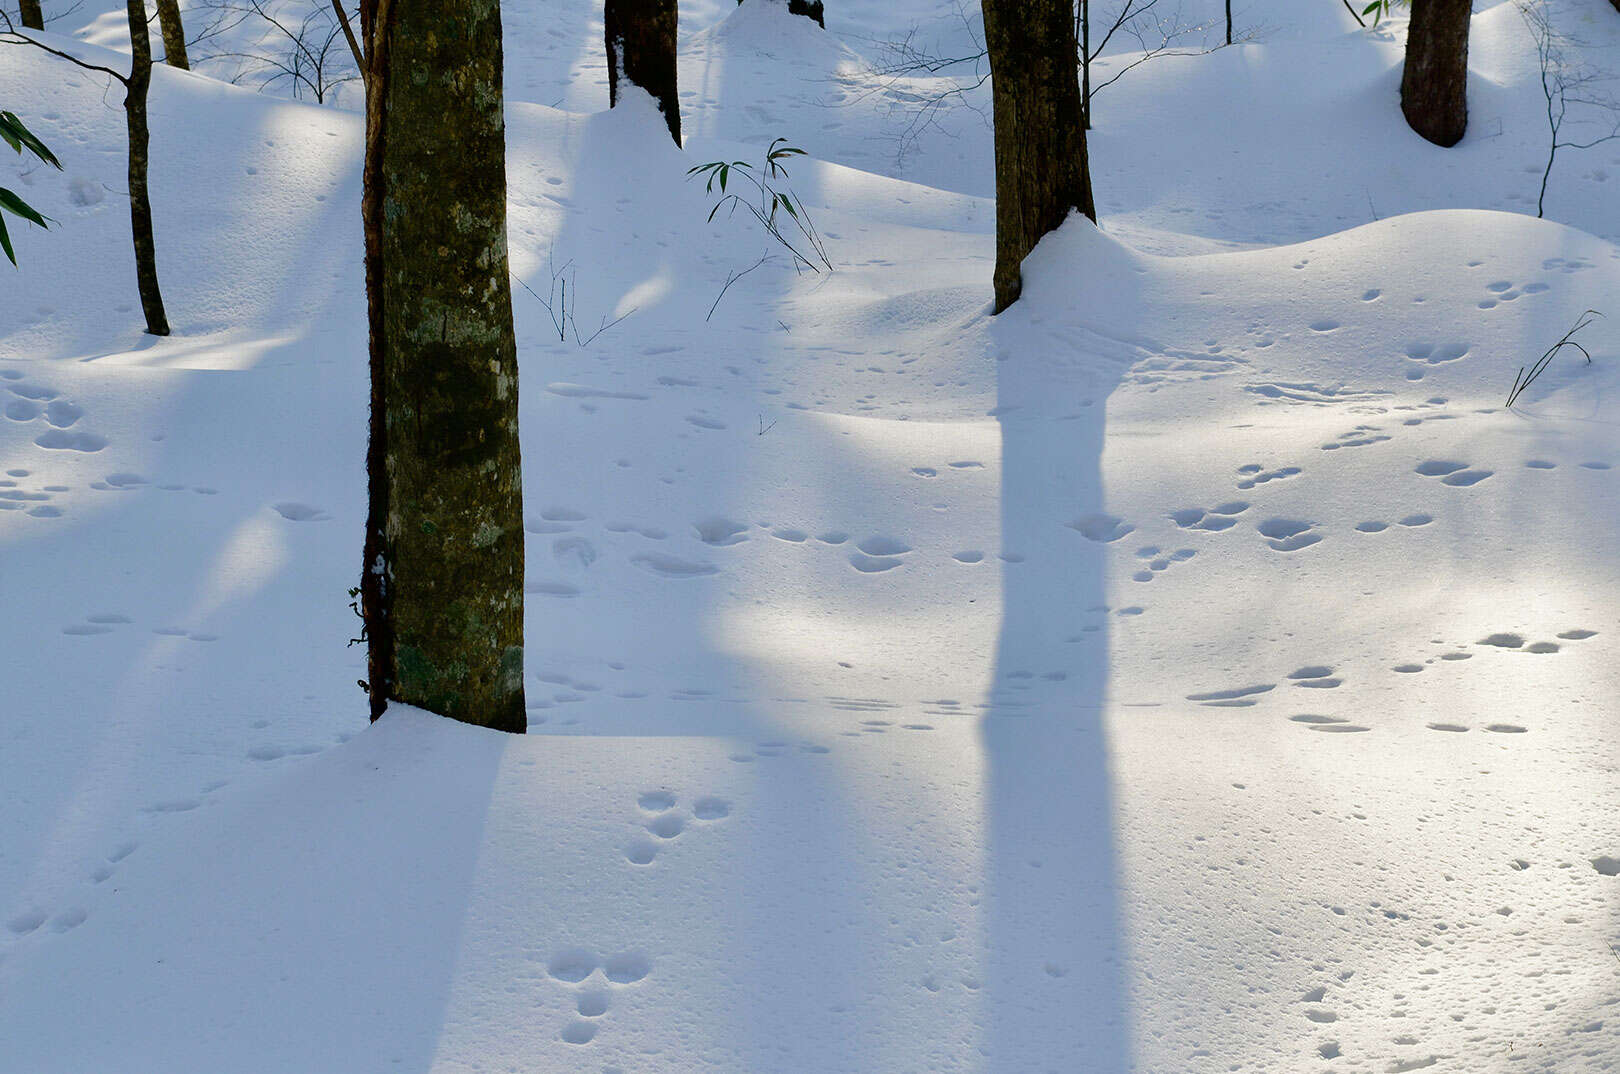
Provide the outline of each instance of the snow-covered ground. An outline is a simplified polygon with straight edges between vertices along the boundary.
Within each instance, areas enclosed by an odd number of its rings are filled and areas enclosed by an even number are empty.
[[[0,57],[0,104],[22,115],[65,164],[0,174],[60,227],[19,230],[0,320],[0,1072],[615,1071],[837,1072],[1606,1071],[1620,1064],[1620,621],[1620,200],[1620,141],[1558,157],[1543,221],[1532,218],[1547,134],[1532,39],[1511,4],[1481,5],[1473,23],[1470,135],[1447,151],[1411,135],[1397,107],[1402,22],[1363,32],[1335,0],[1258,0],[1237,10],[1248,44],[1140,65],[1098,97],[1092,152],[1102,231],[1075,220],[1031,255],[1021,302],[990,319],[994,168],[982,87],[906,138],[909,109],[941,84],[876,74],[883,43],[909,31],[945,53],[973,46],[948,4],[831,4],[827,32],[759,3],[682,2],[683,152],[644,100],[607,113],[598,7],[584,0],[506,5],[512,269],[542,297],[561,271],[582,334],[560,341],[542,304],[518,289],[528,541],[529,737],[499,736],[398,707],[368,726],[351,598],[364,520],[365,346],[359,224],[360,117],[160,67],[153,89],[153,202],[172,338],[141,335],[123,200],[123,113],[103,80],[16,46]],[[688,166],[721,157],[757,159],[777,135],[811,151],[791,168],[837,271],[797,274],[782,256],[722,287],[770,249],[743,216],[714,221]],[[1559,0],[1552,13],[1595,63],[1620,53],[1620,19],[1606,3]],[[116,62],[121,8],[95,0],[53,29],[99,62]],[[1519,401],[1502,408],[1513,378],[1589,308],[1604,312]]]

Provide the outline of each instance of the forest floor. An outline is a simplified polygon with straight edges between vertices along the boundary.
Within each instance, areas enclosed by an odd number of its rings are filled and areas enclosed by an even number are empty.
[[[351,90],[319,107],[160,67],[151,102],[158,260],[174,336],[143,336],[131,265],[118,88],[30,48],[5,49],[0,93],[65,164],[0,176],[61,226],[20,231],[0,315],[0,1069],[23,1072],[610,1071],[842,1072],[1607,1071],[1620,1062],[1620,412],[1620,141],[1558,155],[1541,221],[1533,217],[1548,136],[1534,40],[1509,2],[1474,14],[1469,136],[1450,151],[1420,141],[1399,114],[1402,21],[1362,31],[1336,0],[1240,3],[1240,45],[1140,64],[1098,95],[1090,149],[1102,229],[1072,220],[1030,256],[1023,299],[990,318],[994,183],[986,87],[950,96],[919,126],[917,110],[954,83],[878,70],[899,35],[948,55],[972,50],[971,25],[923,1],[830,4],[827,32],[764,3],[682,2],[683,151],[644,99],[607,112],[599,4],[516,0],[505,10],[512,271],[523,377],[530,736],[491,734],[400,707],[368,726],[353,611],[365,509],[366,345],[359,212],[362,125]],[[835,271],[800,271],[740,213],[713,220],[694,163],[760,157],[776,136],[809,151],[789,166]],[[1620,20],[1606,3],[1557,0],[1572,64],[1620,55]],[[57,44],[116,65],[122,7],[94,0],[54,27]],[[1508,389],[1589,308],[1596,319],[1511,408]]]

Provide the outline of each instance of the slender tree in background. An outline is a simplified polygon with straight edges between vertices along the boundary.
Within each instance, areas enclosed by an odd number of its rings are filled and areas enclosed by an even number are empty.
[[[1000,313],[1018,298],[1021,288],[1020,264],[1044,234],[1060,226],[1074,210],[1096,221],[1081,111],[1081,97],[1076,68],[1076,41],[1071,0],[982,0],[985,36],[991,70],[996,174],[996,219],[997,253],[994,275],[995,313]]]
[[[184,32],[178,0],[156,0],[161,32],[165,50],[165,62],[169,65],[180,69],[189,70],[189,62],[186,49]]]
[[[152,42],[143,0],[127,0],[130,23],[130,71],[127,75],[99,63],[88,63],[18,31],[10,16],[0,9],[0,38],[5,44],[32,45],[87,71],[97,71],[123,84],[123,116],[130,141],[130,229],[134,239],[134,284],[141,295],[141,313],[146,314],[146,330],[153,335],[168,335],[168,315],[164,310],[164,296],[157,286],[157,244],[152,238],[152,200],[146,190],[147,156],[152,137],[146,122],[146,91],[152,87]]]
[[[498,0],[365,0],[361,9],[367,91],[363,204],[372,392],[368,457],[369,508],[360,599],[368,644],[368,689],[373,720],[395,699],[467,722],[521,734],[526,728],[523,680],[524,543],[518,422],[518,375],[507,250],[501,16]]]
[[[128,0],[127,6],[132,48],[131,72],[127,80],[125,105],[128,142],[128,178],[133,238],[137,272],[137,284],[149,333],[162,336],[171,334],[157,278],[154,230],[148,187],[150,137],[147,113],[147,101],[153,63],[150,46],[150,35],[144,0]]]
[[[143,0],[127,0],[127,14],[131,38],[131,69],[128,75],[102,65],[89,63],[19,32],[8,14],[0,9],[0,42],[30,45],[68,61],[81,68],[110,76],[126,88],[124,104],[128,143],[128,184],[137,281],[148,333],[161,336],[171,334],[157,278],[153,221],[148,186],[150,132],[147,119],[147,100],[152,68],[149,27]]]
[[[676,56],[677,0],[605,0],[604,9],[605,42],[609,73],[610,106],[618,106],[621,80],[639,86],[655,99],[677,145],[681,145],[681,135]]]
[[[1471,18],[1472,0],[1413,0],[1401,88],[1401,109],[1412,129],[1427,140],[1443,147],[1451,147],[1462,139],[1467,123],[1466,87],[1468,38]]]
[[[43,30],[44,26],[42,11],[39,0],[19,0],[20,12],[20,20],[23,27],[28,29]]]

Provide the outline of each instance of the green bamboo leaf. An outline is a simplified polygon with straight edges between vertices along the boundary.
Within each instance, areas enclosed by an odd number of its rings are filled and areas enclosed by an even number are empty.
[[[19,155],[25,147],[42,161],[52,165],[60,170],[62,166],[52,152],[36,137],[32,134],[13,112],[0,112],[0,135]]]
[[[42,227],[48,227],[48,219],[40,214],[8,189],[0,188],[0,209],[6,209],[23,218]]]

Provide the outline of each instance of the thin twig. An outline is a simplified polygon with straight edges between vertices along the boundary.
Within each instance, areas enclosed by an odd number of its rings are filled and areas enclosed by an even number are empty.
[[[114,78],[127,87],[129,83],[129,77],[109,67],[89,63],[28,36],[18,30],[8,14],[4,10],[0,10],[0,18],[5,24],[4,30],[0,34],[0,43],[11,44],[29,44],[70,62],[83,69],[108,75]]]
[[[367,67],[360,47],[355,36],[348,16],[340,0],[332,0],[332,5],[342,26],[342,30],[361,75],[362,81],[368,81],[367,74]]]
[[[1589,365],[1593,360],[1587,349],[1571,337],[1591,324],[1592,318],[1604,316],[1596,310],[1587,309],[1577,319],[1570,329],[1532,365],[1527,376],[1522,365],[1507,399],[1506,407],[1511,408],[1517,399],[1546,369],[1555,355],[1566,346],[1576,348],[1586,359]]]
[[[760,259],[746,269],[739,272],[728,273],[728,278],[713,303],[705,318],[706,322],[710,320],[719,303],[730,286],[737,280],[758,268],[765,263],[770,255],[763,255]]]

